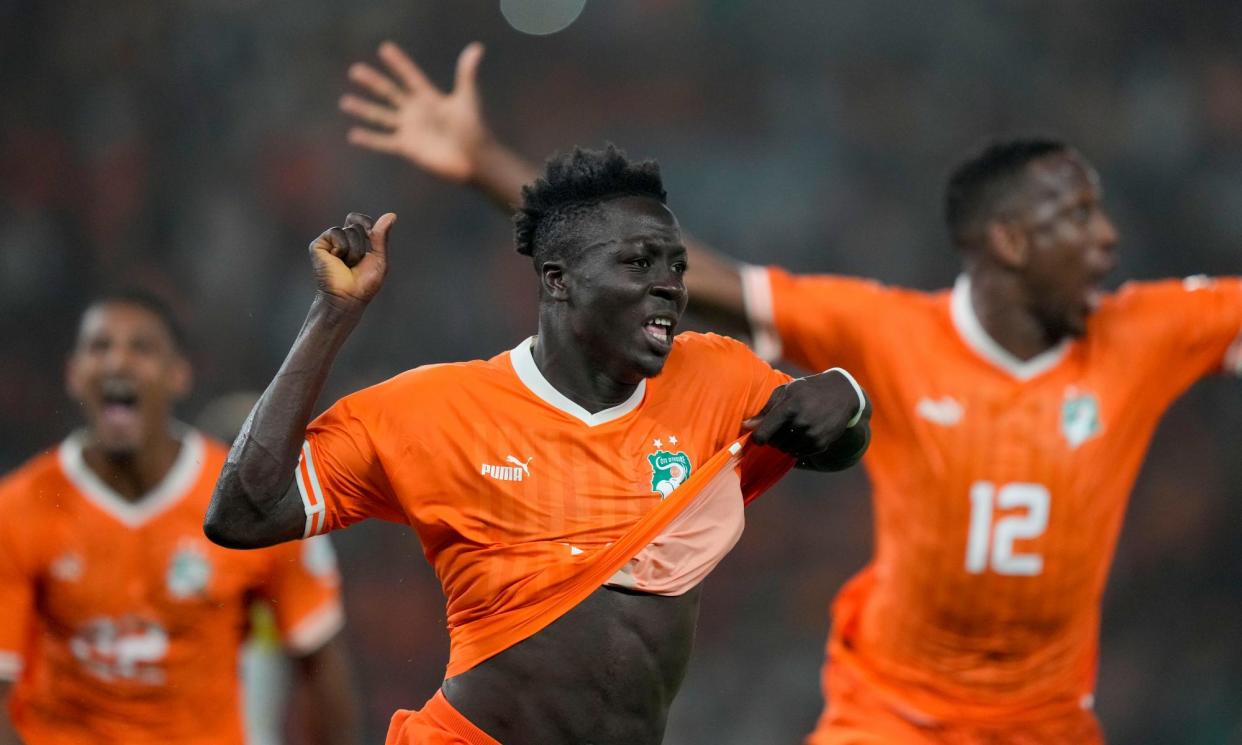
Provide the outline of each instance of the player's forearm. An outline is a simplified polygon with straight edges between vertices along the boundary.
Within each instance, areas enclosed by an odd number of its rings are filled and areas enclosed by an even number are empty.
[[[303,521],[299,501],[290,498],[293,477],[305,431],[337,353],[361,317],[361,308],[345,307],[317,293],[306,320],[279,371],[253,409],[233,445],[217,483],[204,525],[209,539],[235,549],[256,547],[301,537]]]
[[[350,666],[343,642],[339,635],[315,652],[296,660],[298,679],[305,688],[309,702],[308,715],[311,719],[306,730],[312,733],[316,745],[356,745],[360,740],[360,721],[357,698],[353,689]]]
[[[521,191],[523,186],[534,181],[538,175],[537,166],[494,138],[488,136],[474,151],[472,175],[468,182],[485,195],[507,215],[512,214],[521,203]]]
[[[689,310],[696,316],[724,334],[744,335],[750,332],[746,316],[740,266],[736,261],[716,251],[706,244],[686,234],[683,240],[687,249],[688,270],[684,276],[689,297]]]

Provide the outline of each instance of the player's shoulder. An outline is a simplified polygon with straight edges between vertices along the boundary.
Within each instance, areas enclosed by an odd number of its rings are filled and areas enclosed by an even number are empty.
[[[59,445],[48,449],[32,457],[12,471],[0,478],[0,512],[19,505],[31,507],[44,501],[44,497],[60,495],[69,485],[59,460]]]
[[[432,396],[452,395],[454,391],[476,387],[501,374],[494,357],[492,360],[475,360],[458,362],[426,364],[400,373],[386,380],[367,387],[345,397],[354,406],[387,408],[405,401],[423,399]]]
[[[755,357],[754,353],[746,344],[733,338],[715,333],[686,331],[678,334],[674,339],[673,348],[670,352],[668,362],[674,364],[688,364],[708,365],[731,359]]]
[[[1204,275],[1194,275],[1190,277],[1143,281],[1130,281],[1125,283],[1116,291],[1105,297],[1094,316],[1102,322],[1113,322],[1126,318],[1168,317],[1180,307],[1197,302],[1201,299],[1223,288],[1238,289],[1238,281],[1234,278],[1215,278]]]

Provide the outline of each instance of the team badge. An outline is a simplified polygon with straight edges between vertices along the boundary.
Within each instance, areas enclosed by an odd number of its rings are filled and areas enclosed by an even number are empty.
[[[1098,400],[1094,394],[1080,392],[1072,387],[1067,389],[1061,410],[1061,432],[1072,450],[1097,434],[1102,429]]]
[[[202,550],[191,543],[186,543],[173,554],[166,576],[166,584],[169,595],[176,599],[185,599],[199,594],[206,588],[211,576],[211,566]]]
[[[666,498],[688,478],[692,469],[691,461],[688,455],[682,451],[672,452],[661,450],[657,450],[646,456],[652,470],[651,491],[661,494],[661,498]]]

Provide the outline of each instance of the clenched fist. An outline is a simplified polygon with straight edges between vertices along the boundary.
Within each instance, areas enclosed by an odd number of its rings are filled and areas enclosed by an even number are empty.
[[[348,214],[343,226],[329,228],[310,244],[309,251],[315,278],[320,292],[345,307],[361,309],[378,293],[387,271],[387,240],[389,231],[396,220],[395,213],[386,213],[377,220],[357,212]]]

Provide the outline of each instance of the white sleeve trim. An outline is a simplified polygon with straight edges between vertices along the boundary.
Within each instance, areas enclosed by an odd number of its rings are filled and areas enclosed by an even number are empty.
[[[846,425],[847,429],[852,428],[858,424],[866,408],[867,403],[867,399],[862,388],[851,373],[844,369],[839,367],[834,367],[825,372],[839,372],[852,386],[857,396],[859,408],[855,414]]]
[[[1242,333],[1241,331],[1231,344],[1226,353],[1222,367],[1224,371],[1235,376],[1242,377]]]
[[[306,616],[285,635],[285,647],[291,652],[298,655],[309,654],[316,651],[343,629],[345,620],[343,606],[338,598],[333,598]]]
[[[0,681],[12,682],[17,680],[23,669],[23,657],[18,653],[0,651]]]
[[[782,343],[775,325],[773,300],[769,272],[766,267],[745,264],[740,267],[744,309],[751,331],[752,347],[756,354],[767,361],[772,362],[780,358],[782,351]]]
[[[324,532],[326,520],[326,507],[321,486],[315,469],[310,442],[303,440],[302,453],[295,471],[295,479],[304,507],[306,519],[303,538],[307,538]]]

